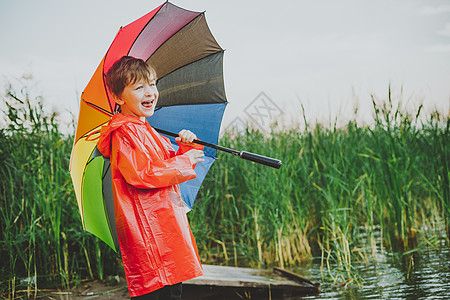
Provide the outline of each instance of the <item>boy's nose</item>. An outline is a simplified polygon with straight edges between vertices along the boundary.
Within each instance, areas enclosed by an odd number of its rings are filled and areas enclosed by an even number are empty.
[[[145,91],[146,95],[152,95],[157,94],[157,88],[155,87],[150,86],[146,86]]]

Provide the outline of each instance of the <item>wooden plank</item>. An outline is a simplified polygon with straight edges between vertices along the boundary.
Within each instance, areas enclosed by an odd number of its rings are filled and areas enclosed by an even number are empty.
[[[296,282],[304,284],[306,283],[307,284],[318,287],[320,286],[320,283],[312,281],[300,275],[290,271],[283,269],[275,267],[276,268],[273,268],[274,273],[279,274],[284,277],[288,278]]]
[[[307,292],[316,292],[319,290],[318,286],[306,284],[283,277],[273,273],[272,270],[260,270],[256,269],[224,266],[203,265],[204,275],[188,281],[183,282],[183,284],[201,286],[213,286],[243,288],[269,289],[292,290]]]

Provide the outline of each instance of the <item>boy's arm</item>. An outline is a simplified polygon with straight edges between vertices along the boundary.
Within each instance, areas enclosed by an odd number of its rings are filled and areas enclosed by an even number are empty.
[[[114,153],[116,153],[116,164],[122,175],[127,182],[137,188],[145,189],[166,187],[177,184],[195,178],[196,176],[189,158],[187,155],[177,155],[165,160],[158,159],[158,155],[149,153],[140,149],[139,142],[136,137],[131,136],[123,132],[117,132],[114,137],[112,145]]]

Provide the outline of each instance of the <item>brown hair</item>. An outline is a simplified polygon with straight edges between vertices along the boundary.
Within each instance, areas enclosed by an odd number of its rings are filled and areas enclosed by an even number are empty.
[[[143,60],[129,56],[124,56],[116,61],[107,73],[105,80],[110,92],[116,96],[120,97],[120,96],[127,85],[137,83],[135,82],[143,80],[148,82],[152,78],[156,79],[156,72],[153,67],[152,67]]]

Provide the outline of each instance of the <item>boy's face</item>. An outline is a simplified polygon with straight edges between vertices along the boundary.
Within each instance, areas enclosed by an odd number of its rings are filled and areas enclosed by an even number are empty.
[[[152,78],[147,82],[143,80],[135,82],[134,84],[130,84],[125,87],[122,93],[118,98],[116,95],[115,101],[121,106],[121,110],[123,114],[127,115],[131,115],[139,117],[144,121],[146,117],[150,117],[153,115],[157,102],[159,94],[156,85],[156,80]]]

